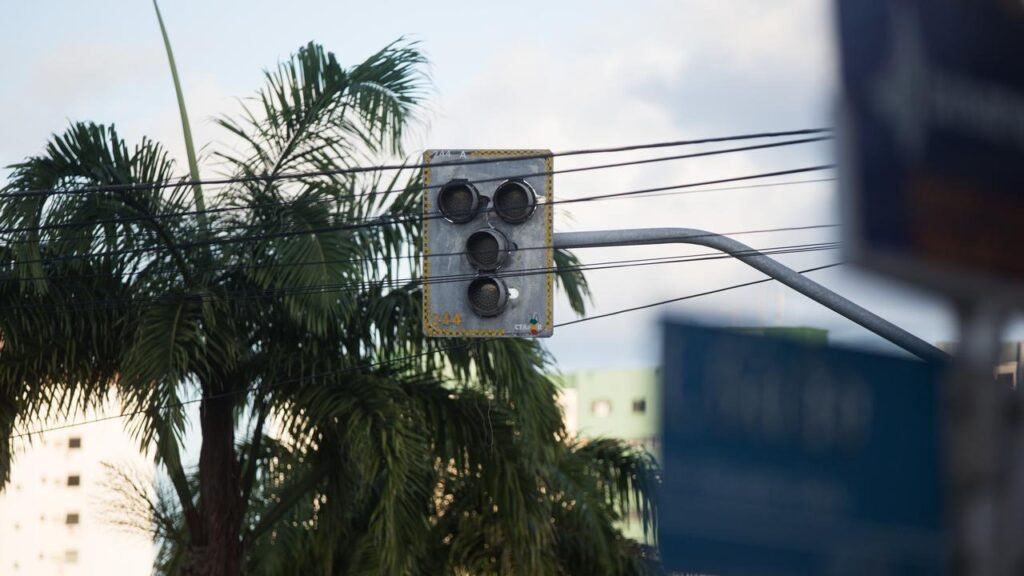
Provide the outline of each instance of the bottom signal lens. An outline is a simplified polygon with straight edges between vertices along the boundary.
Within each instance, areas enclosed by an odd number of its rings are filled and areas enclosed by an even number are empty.
[[[474,279],[469,285],[467,293],[470,305],[474,312],[483,317],[491,317],[499,315],[507,305],[508,299],[508,288],[500,278],[487,276]]]

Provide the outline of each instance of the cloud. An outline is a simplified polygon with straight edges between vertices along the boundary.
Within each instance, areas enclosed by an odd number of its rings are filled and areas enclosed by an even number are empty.
[[[0,146],[0,158],[6,165],[41,151],[48,134],[63,132],[70,122],[85,121],[116,125],[120,134],[131,145],[145,136],[164,144],[183,174],[187,169],[181,126],[172,79],[162,47],[135,47],[128,49],[115,41],[70,41],[55,44],[32,58],[26,67],[26,79],[17,89],[0,93],[0,105],[22,111],[10,116]],[[215,116],[237,110],[237,101],[228,94],[215,76],[208,73],[190,74],[182,69],[182,80],[196,146],[201,147],[224,136],[211,120]]]
[[[113,44],[94,42],[58,43],[35,59],[27,87],[34,106],[50,109],[67,110],[101,95],[131,92],[133,88],[165,72],[152,64],[165,56],[152,50],[134,48],[129,49]]]
[[[5,117],[4,137],[0,142],[0,165],[16,162],[41,150],[49,134],[63,132],[71,121],[117,122],[119,129],[132,123],[124,114],[138,109],[134,104],[139,100],[151,97],[151,88],[166,72],[166,57],[159,52],[137,47],[129,49],[115,43],[92,41],[65,41],[53,43],[40,52],[30,52],[25,62],[18,62],[19,80],[0,93],[0,105],[3,109],[18,111]]]

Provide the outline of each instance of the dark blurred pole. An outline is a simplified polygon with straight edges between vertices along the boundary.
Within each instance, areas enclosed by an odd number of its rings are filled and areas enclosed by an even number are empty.
[[[1010,568],[1000,542],[1005,531],[1001,527],[1009,515],[1002,508],[1006,501],[1008,475],[1004,473],[1014,458],[1006,458],[1003,407],[1007,406],[1009,390],[997,384],[994,376],[1006,314],[1004,309],[982,304],[971,304],[958,307],[960,337],[953,368],[946,390],[946,440],[948,447],[949,493],[952,547],[952,571],[955,576],[1000,576],[1018,573]]]

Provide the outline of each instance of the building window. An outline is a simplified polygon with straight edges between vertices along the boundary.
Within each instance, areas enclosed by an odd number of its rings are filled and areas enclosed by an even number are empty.
[[[80,486],[80,475],[69,475],[67,478],[67,486],[71,487],[75,487]]]
[[[81,449],[81,437],[71,437],[69,440],[69,449]]]
[[[79,556],[77,549],[69,549],[65,551],[64,558],[65,563],[77,563]]]
[[[79,525],[80,517],[78,513],[68,513],[66,516],[66,525]]]
[[[600,399],[598,400],[594,400],[591,404],[591,413],[598,417],[605,417],[609,416],[612,410],[612,405],[610,401],[606,399]]]
[[[641,414],[646,413],[646,398],[640,398],[638,399],[634,399],[632,405],[632,409],[633,413]]]

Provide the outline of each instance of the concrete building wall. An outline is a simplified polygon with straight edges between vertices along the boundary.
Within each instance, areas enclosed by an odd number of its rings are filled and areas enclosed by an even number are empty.
[[[154,465],[141,456],[135,444],[123,430],[124,420],[115,419],[53,431],[17,440],[10,481],[0,496],[0,575],[75,576],[81,575],[132,576],[151,574],[155,548],[147,535],[116,526],[112,521],[116,517],[115,496],[107,487],[110,475],[103,463],[134,468],[152,476]],[[58,421],[26,423],[20,430],[31,431],[63,423],[62,419]],[[118,408],[78,415],[74,420],[85,420],[118,413]]]

